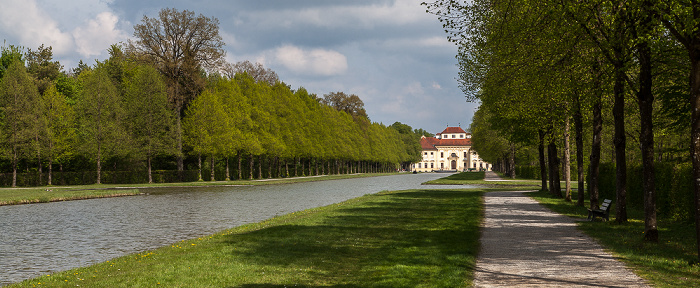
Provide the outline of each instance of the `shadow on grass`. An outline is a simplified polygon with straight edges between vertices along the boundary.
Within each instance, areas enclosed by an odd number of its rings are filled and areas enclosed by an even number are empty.
[[[248,284],[235,287],[410,287],[428,284],[434,287],[448,287],[461,286],[471,277],[478,249],[479,225],[482,213],[481,193],[470,191],[442,190],[419,190],[417,191],[385,193],[368,196],[371,200],[355,205],[349,205],[324,213],[323,217],[308,221],[300,220],[284,225],[271,227],[242,234],[228,235],[227,242],[242,248],[235,252],[237,258],[249,265],[304,270],[293,279],[301,282],[297,285],[271,285]]]

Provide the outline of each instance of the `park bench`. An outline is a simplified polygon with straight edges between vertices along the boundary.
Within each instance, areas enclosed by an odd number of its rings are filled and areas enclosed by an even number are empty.
[[[598,216],[605,219],[607,221],[609,221],[609,210],[612,200],[608,199],[605,199],[598,209],[588,209],[588,221],[592,221]]]

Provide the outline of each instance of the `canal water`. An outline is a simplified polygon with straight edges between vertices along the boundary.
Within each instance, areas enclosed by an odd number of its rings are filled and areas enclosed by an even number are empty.
[[[340,202],[353,198],[386,190],[398,190],[422,188],[471,188],[467,186],[427,186],[420,183],[449,175],[437,173],[424,173],[325,181],[278,185],[227,187],[150,188],[141,190],[145,195],[115,198],[97,199],[0,207],[0,286],[43,275],[101,262],[120,256],[163,246],[182,240],[194,238],[245,224],[257,222],[279,215]]]

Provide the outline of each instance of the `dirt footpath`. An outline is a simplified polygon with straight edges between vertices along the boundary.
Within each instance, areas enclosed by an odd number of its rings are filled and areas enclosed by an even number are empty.
[[[651,287],[608,253],[604,252],[601,246],[575,228],[575,223],[573,219],[552,212],[520,192],[487,192],[485,196],[485,220],[482,228],[481,249],[476,268],[474,283],[475,287]]]

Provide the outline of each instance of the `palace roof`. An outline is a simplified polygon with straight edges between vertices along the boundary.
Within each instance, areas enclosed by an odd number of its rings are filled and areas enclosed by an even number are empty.
[[[467,133],[460,127],[448,127],[442,132],[437,134],[452,134],[463,133]]]
[[[438,139],[434,137],[422,137],[420,143],[423,150],[438,150],[437,147],[440,146],[471,146],[471,139]]]

